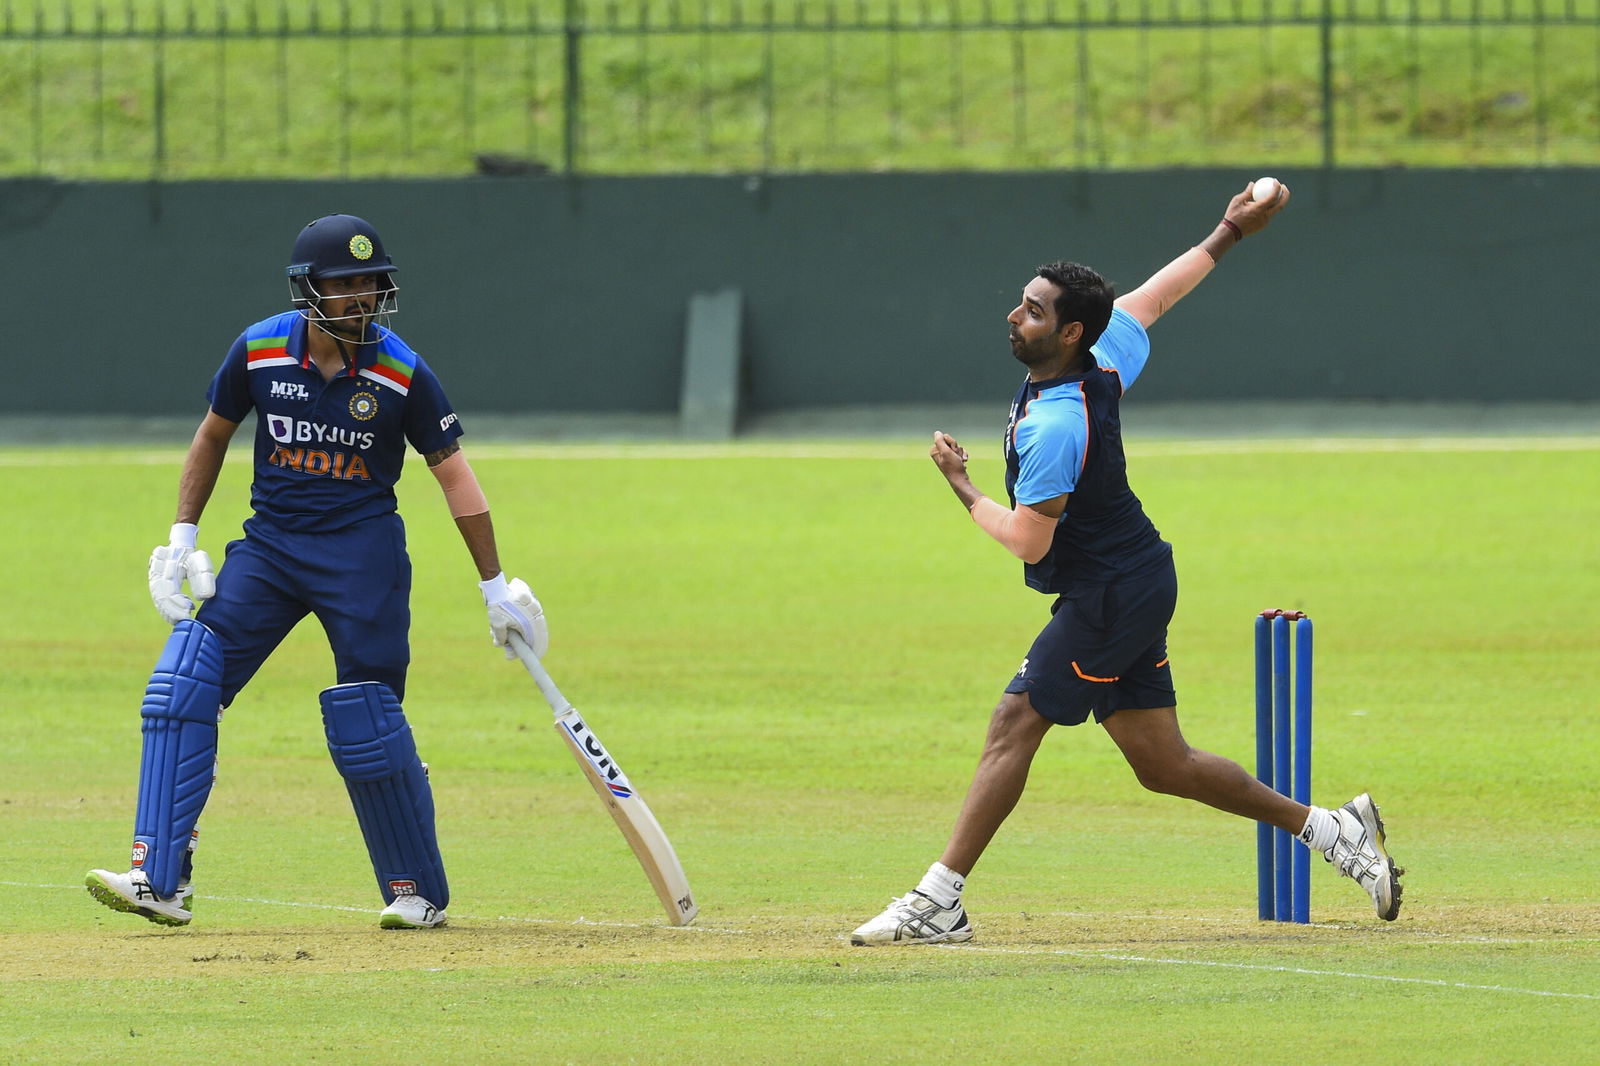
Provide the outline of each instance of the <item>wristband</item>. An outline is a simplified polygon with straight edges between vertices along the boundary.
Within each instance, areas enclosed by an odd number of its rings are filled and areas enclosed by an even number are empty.
[[[492,578],[478,582],[486,604],[506,601],[509,597],[506,578],[503,571]]]
[[[169,546],[191,549],[196,548],[198,527],[196,523],[180,523],[172,524],[169,536]]]
[[[1241,241],[1244,236],[1240,227],[1230,219],[1225,216],[1221,220],[1221,224],[1227,227],[1232,233],[1236,242]]]

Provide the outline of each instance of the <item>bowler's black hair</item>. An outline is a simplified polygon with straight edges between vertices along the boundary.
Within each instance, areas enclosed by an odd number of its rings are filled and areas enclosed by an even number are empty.
[[[1075,262],[1058,261],[1037,267],[1036,275],[1054,283],[1060,290],[1053,304],[1058,330],[1071,322],[1081,322],[1083,326],[1082,346],[1086,349],[1097,341],[1109,322],[1115,298],[1113,286],[1093,269]]]

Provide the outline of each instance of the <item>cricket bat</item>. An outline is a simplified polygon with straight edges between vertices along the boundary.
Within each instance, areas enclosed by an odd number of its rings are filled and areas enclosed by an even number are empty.
[[[621,831],[647,875],[673,926],[691,924],[698,912],[687,878],[672,846],[653,813],[586,722],[561,693],[531,648],[516,632],[509,635],[510,647],[522,662],[554,713],[554,726]]]

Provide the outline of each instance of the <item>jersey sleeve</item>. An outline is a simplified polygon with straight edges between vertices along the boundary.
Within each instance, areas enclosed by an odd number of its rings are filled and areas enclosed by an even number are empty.
[[[1030,415],[1019,420],[1015,429],[1015,445],[1019,462],[1019,470],[1012,494],[1019,505],[1033,504],[1052,499],[1074,490],[1084,462],[1088,430],[1081,418]],[[1083,408],[1081,402],[1066,407],[1061,415],[1082,414]]]
[[[233,344],[207,389],[207,400],[212,410],[221,417],[235,423],[242,422],[254,405],[249,388],[246,337],[243,333]]]
[[[463,430],[436,376],[419,355],[412,377],[406,403],[404,429],[407,440],[417,452],[425,455],[443,449],[463,434]]]
[[[1132,386],[1144,367],[1149,355],[1149,336],[1136,317],[1119,308],[1115,308],[1106,329],[1090,349],[1100,367],[1117,372],[1124,393]]]

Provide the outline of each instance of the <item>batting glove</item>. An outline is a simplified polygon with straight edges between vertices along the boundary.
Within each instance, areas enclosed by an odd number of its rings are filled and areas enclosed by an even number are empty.
[[[209,599],[215,594],[215,576],[208,553],[196,548],[197,525],[189,523],[178,523],[172,527],[169,544],[156,548],[151,555],[148,574],[150,594],[157,610],[168,624],[173,625],[190,616],[198,601]],[[191,595],[185,595],[183,589],[186,581]]]
[[[507,580],[502,572],[491,579],[479,583],[487,609],[493,643],[504,648],[507,660],[516,657],[509,644],[508,633],[517,632],[537,656],[542,659],[548,648],[548,629],[541,605],[525,582],[520,579]]]

